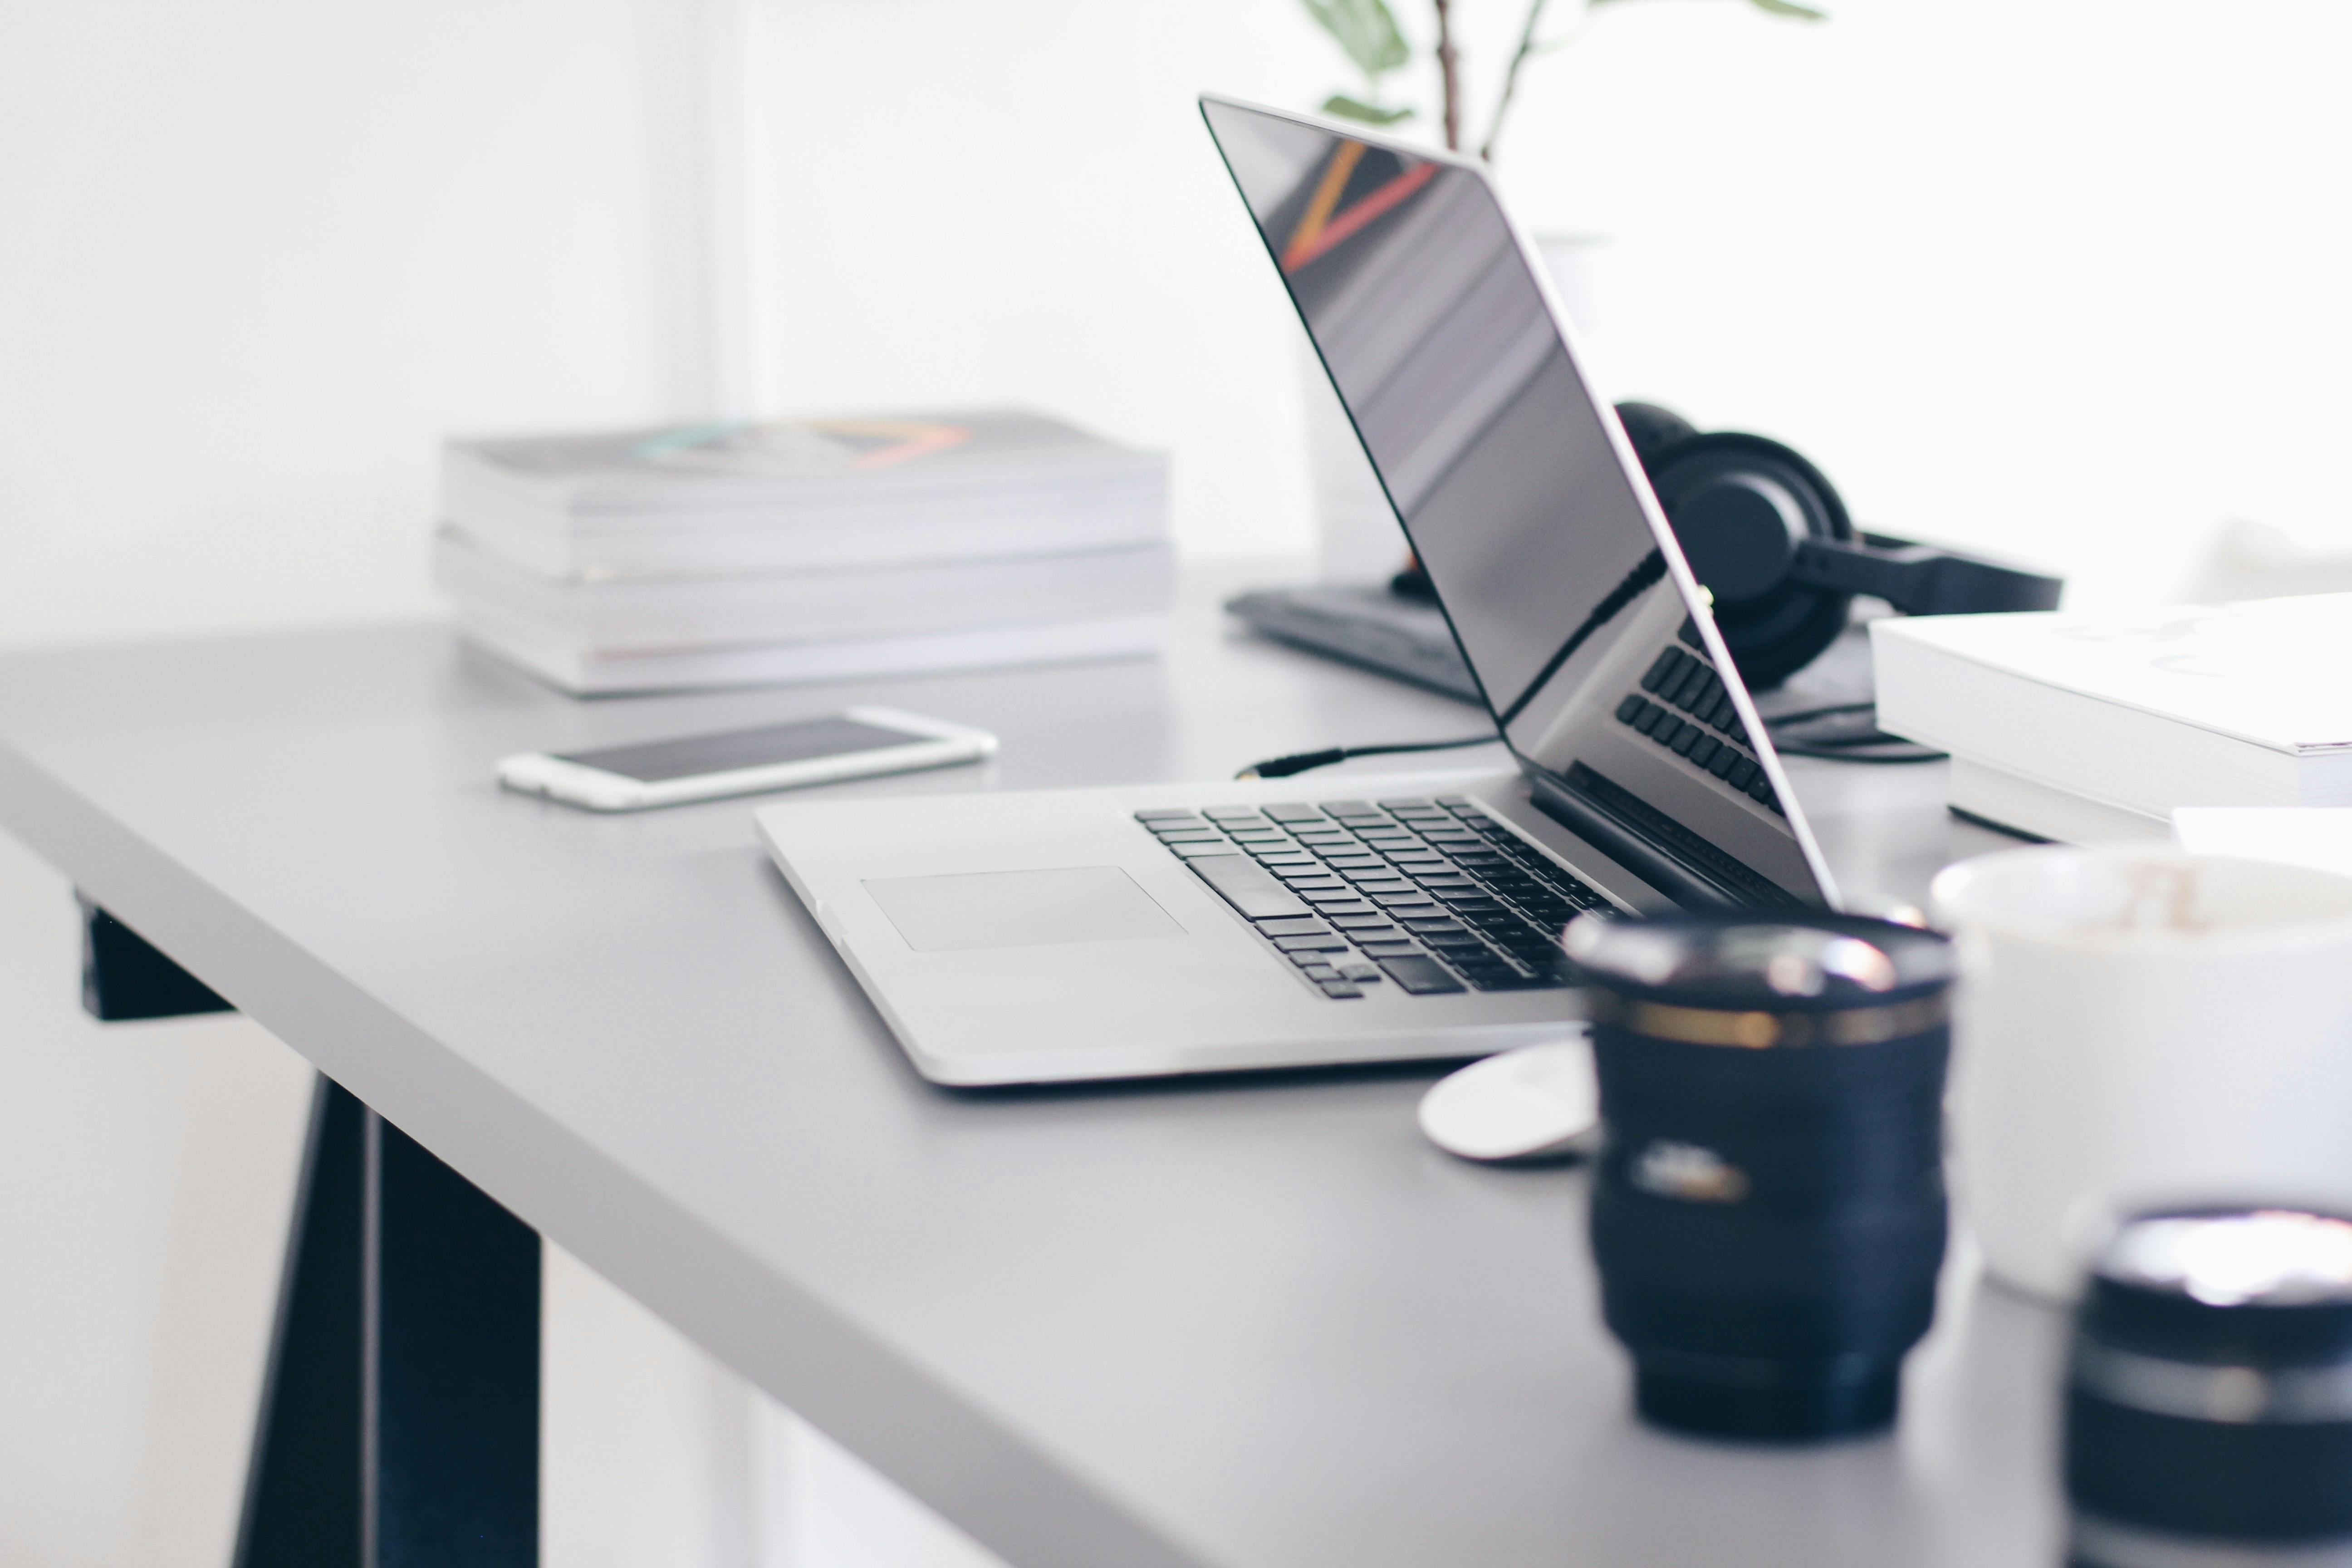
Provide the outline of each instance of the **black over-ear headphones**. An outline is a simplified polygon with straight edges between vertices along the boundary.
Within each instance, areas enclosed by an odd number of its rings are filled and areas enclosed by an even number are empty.
[[[1828,647],[1847,624],[1849,602],[1857,594],[1874,595],[1912,615],[2053,609],[2063,580],[1889,536],[1856,533],[1840,498],[1822,472],[1793,449],[1762,437],[1731,432],[1700,433],[1677,415],[1651,404],[1623,403],[1615,409],[1696,577],[1713,595],[1716,622],[1748,685],[1760,689],[1777,686]]]

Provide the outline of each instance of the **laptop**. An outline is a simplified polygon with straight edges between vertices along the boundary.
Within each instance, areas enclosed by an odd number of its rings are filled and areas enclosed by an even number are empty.
[[[1559,970],[1559,931],[1580,912],[1831,905],[1832,883],[1761,724],[1615,415],[1584,381],[1559,300],[1481,166],[1319,120],[1205,96],[1207,126],[1422,563],[1483,702],[1510,749],[1511,770],[775,804],[756,814],[774,859],[926,1078],[949,1085],[992,1085],[1476,1055],[1559,1037],[1578,1008]]]

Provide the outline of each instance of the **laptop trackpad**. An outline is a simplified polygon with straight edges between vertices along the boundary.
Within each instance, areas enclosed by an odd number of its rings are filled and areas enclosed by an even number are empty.
[[[1106,940],[1181,936],[1187,933],[1126,871],[1115,866],[864,880],[864,886],[912,950],[930,952],[1054,944]]]

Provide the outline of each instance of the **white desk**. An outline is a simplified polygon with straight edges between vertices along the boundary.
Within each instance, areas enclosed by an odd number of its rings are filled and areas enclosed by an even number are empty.
[[[499,793],[488,767],[503,752],[661,736],[882,701],[992,728],[1004,743],[992,766],[836,787],[908,794],[1223,776],[1257,757],[1323,744],[1453,736],[1478,721],[1451,700],[1226,634],[1213,607],[1233,573],[1196,577],[1166,659],[583,705],[471,656],[433,626],[0,659],[0,818],[86,890],[478,1186],[1021,1568],[1424,1568],[1437,1563],[2013,1565],[2054,1560],[2060,1531],[2053,1426],[2062,1320],[1952,1272],[1938,1329],[1914,1358],[1895,1436],[1813,1450],[1743,1449],[1671,1438],[1633,1422],[1624,1360],[1598,1321],[1578,1171],[1497,1172],[1454,1163],[1420,1142],[1411,1108],[1435,1068],[1309,1073],[1094,1089],[953,1094],[924,1086],[756,845],[741,802],[607,819]],[[1834,865],[1853,891],[1915,895],[1948,858],[1997,843],[1941,812],[1941,768],[1845,768],[1799,761],[1791,770]]]

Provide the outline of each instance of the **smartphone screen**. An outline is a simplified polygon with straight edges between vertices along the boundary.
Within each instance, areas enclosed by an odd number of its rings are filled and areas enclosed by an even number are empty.
[[[935,739],[841,717],[827,717],[765,727],[564,754],[557,759],[647,784],[895,747]]]

